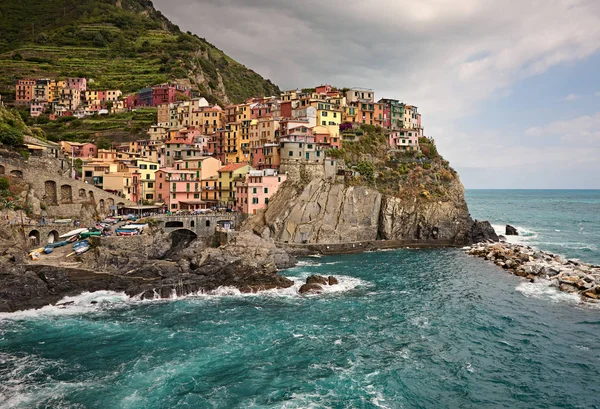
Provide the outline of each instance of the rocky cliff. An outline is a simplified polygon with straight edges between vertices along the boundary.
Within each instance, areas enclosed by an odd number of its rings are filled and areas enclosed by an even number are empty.
[[[477,241],[498,239],[489,223],[475,222],[470,216],[464,196],[464,188],[456,172],[437,153],[433,154],[428,149],[429,157],[421,152],[408,153],[390,152],[383,146],[386,140],[376,133],[366,145],[344,144],[348,149],[338,161],[341,167],[354,170],[354,175],[327,177],[317,171],[312,175],[306,175],[306,169],[300,172],[295,169],[294,174],[305,176],[289,178],[270,202],[266,212],[251,219],[246,227],[265,237],[271,237],[279,243],[338,243],[383,240],[393,240],[444,245],[466,245]],[[360,175],[356,174],[357,168],[362,170]],[[364,164],[373,164],[373,169]]]
[[[177,253],[177,260],[168,258],[174,243],[171,236],[159,230],[136,237],[115,237],[91,240],[94,249],[66,264],[56,260],[54,265],[22,262],[7,252],[0,260],[0,313],[40,307],[57,302],[65,296],[72,296],[85,292],[105,290],[124,292],[133,297],[148,299],[187,295],[199,292],[207,292],[223,286],[234,287],[243,292],[247,292],[290,287],[293,282],[277,274],[278,269],[288,268],[295,264],[295,259],[283,250],[276,247],[272,240],[262,239],[249,232],[242,232],[228,244],[217,248],[208,247],[200,238],[185,244],[186,250]],[[8,233],[0,230],[0,245],[8,237]]]

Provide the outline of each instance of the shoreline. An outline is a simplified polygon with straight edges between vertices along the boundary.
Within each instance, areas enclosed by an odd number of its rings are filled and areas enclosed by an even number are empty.
[[[564,292],[579,295],[582,302],[596,304],[600,304],[600,266],[562,257],[562,256],[521,244],[503,242],[499,243],[477,243],[465,248],[466,253],[491,262],[514,275],[524,278],[531,282],[538,282],[544,280],[547,284]]]
[[[326,255],[334,255],[355,254],[372,251],[408,248],[415,249],[438,248],[460,248],[464,246],[450,241],[434,241],[402,240],[367,240],[363,241],[336,243],[309,243],[305,244],[299,243],[288,243],[276,242],[276,246],[295,256],[305,256],[317,254]]]

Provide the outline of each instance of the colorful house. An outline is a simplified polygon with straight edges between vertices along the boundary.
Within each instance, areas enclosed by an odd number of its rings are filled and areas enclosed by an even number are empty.
[[[419,150],[418,137],[419,139],[419,131],[411,129],[401,129],[403,130],[390,132],[389,137],[389,144],[390,148],[395,149],[412,151]]]
[[[277,191],[283,182],[287,179],[287,175],[280,175],[275,169],[266,169],[262,170],[250,170],[246,176],[245,181],[237,182],[236,187],[236,209],[245,214],[256,214],[259,210],[267,208],[270,199]]]
[[[249,164],[239,163],[232,163],[223,167],[218,170],[218,178],[219,200],[221,204],[232,208],[235,204],[236,183],[239,182],[245,181],[246,174],[252,169]]]

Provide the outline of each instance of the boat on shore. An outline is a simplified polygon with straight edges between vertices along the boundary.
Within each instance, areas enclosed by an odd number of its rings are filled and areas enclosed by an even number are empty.
[[[88,231],[88,229],[86,228],[80,228],[68,232],[58,237],[64,239],[79,235],[80,234]]]

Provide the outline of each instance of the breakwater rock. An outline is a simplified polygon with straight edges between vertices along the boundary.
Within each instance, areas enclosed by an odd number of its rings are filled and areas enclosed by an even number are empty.
[[[574,260],[567,260],[560,256],[544,251],[537,250],[528,246],[506,243],[479,243],[467,248],[467,253],[492,262],[498,266],[518,276],[523,277],[533,282],[540,280],[548,280],[550,285],[557,287],[562,291],[579,294],[583,301],[596,303],[600,302],[600,266],[591,265]]]

